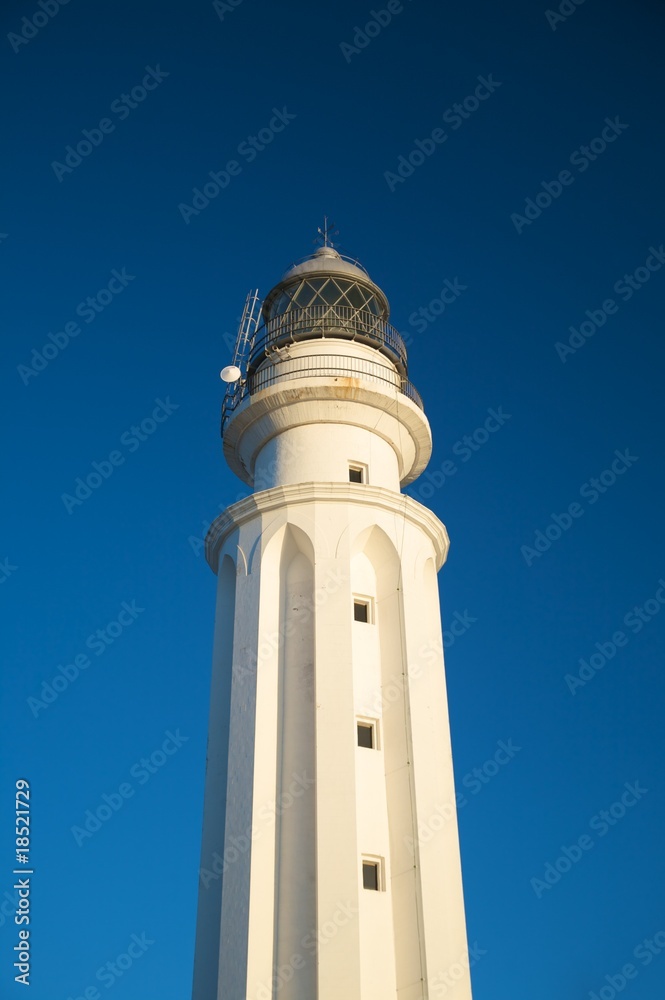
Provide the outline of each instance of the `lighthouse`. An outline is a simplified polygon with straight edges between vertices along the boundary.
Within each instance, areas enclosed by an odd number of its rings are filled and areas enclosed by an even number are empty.
[[[423,473],[431,454],[431,433],[421,397],[409,379],[405,341],[389,322],[389,301],[362,266],[330,245],[326,228],[322,247],[289,269],[260,303],[257,291],[248,296],[232,364],[221,373],[228,383],[222,409],[223,453],[230,468],[254,492],[227,508],[211,526],[206,541],[206,557],[218,579],[194,974],[193,1000],[439,1000],[470,1000],[471,994],[437,577],[450,545],[446,529],[433,513],[400,490]]]

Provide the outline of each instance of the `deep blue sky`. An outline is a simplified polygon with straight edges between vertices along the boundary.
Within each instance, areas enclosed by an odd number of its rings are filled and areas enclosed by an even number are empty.
[[[447,666],[456,774],[465,801],[459,813],[469,939],[485,952],[473,970],[475,1000],[584,1000],[628,962],[636,969],[622,996],[652,1000],[665,988],[665,951],[647,964],[639,944],[664,929],[663,659],[665,612],[632,627],[623,618],[655,597],[665,573],[663,538],[662,339],[665,265],[630,296],[613,288],[664,243],[662,11],[655,4],[586,1],[552,29],[541,2],[408,3],[362,52],[342,54],[372,6],[346,0],[330,5],[245,0],[221,19],[211,4],[72,0],[15,52],[7,36],[41,8],[10,0],[1,13],[3,154],[0,166],[5,439],[2,574],[4,681],[0,889],[12,886],[14,781],[29,778],[34,795],[33,1000],[68,1000],[93,985],[120,1000],[188,997],[192,968],[215,580],[193,542],[218,511],[245,491],[223,464],[219,440],[220,370],[248,288],[266,293],[293,260],[307,253],[325,212],[335,219],[343,252],[359,257],[392,301],[392,322],[411,336],[410,373],[423,396],[435,439],[430,472],[457,471],[422,496],[449,528],[452,551],[441,576],[443,626],[464,615],[477,619],[447,651]],[[36,718],[28,701],[132,600],[143,610],[88,668]],[[94,836],[77,846],[71,829],[125,781],[135,792]],[[235,157],[243,169],[188,225],[178,207]],[[68,513],[61,496],[116,450],[124,460],[88,499]],[[619,630],[627,641],[587,684],[571,690],[565,678]],[[438,127],[447,137],[404,183],[389,185],[385,175]],[[561,360],[555,347],[609,298],[618,306],[580,349]],[[585,833],[594,844],[550,890],[530,883]],[[125,950],[133,934],[155,941],[121,978],[100,984],[95,972]],[[106,117],[115,128],[59,181],[53,165]],[[81,332],[39,374],[20,377],[36,351],[77,319]],[[275,108],[296,116],[251,163],[237,148],[271,120]],[[520,551],[574,502],[582,514],[537,558]],[[188,739],[148,781],[131,768],[177,730]],[[75,310],[123,269],[133,277],[90,323]],[[529,226],[510,219],[565,169],[567,185]],[[595,817],[637,781],[647,791],[604,836]],[[17,929],[6,917],[0,927],[2,996],[20,995],[10,967]],[[467,287],[425,330],[408,319],[439,296],[447,279]],[[468,776],[509,740],[521,748],[480,791]],[[637,458],[602,495],[579,491],[625,450]],[[500,85],[457,127],[448,111],[490,76]],[[146,76],[146,66],[169,74],[136,108],[110,108]],[[463,440],[499,408],[511,417],[465,460]],[[158,399],[178,405],[147,440],[135,443],[129,428],[151,415]],[[593,161],[576,152],[602,134],[606,118],[625,126]]]

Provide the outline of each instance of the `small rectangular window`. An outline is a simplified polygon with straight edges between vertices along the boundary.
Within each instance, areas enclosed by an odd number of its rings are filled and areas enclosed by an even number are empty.
[[[358,746],[373,749],[375,748],[375,727],[370,723],[363,723],[359,722],[357,725],[357,732]]]
[[[379,720],[376,718],[361,716],[356,716],[357,736],[357,743],[359,747],[377,750],[381,749],[380,728]]]
[[[378,891],[380,889],[379,870],[379,863],[371,861],[363,861],[362,869],[363,877],[363,887],[366,889]]]
[[[369,602],[366,601],[354,600],[354,620],[358,622],[369,623],[370,620],[369,615]]]
[[[360,464],[349,464],[349,481],[353,483],[358,483],[362,484],[367,482],[367,466]]]

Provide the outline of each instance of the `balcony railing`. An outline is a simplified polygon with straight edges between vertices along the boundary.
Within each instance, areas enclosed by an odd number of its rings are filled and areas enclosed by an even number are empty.
[[[309,339],[327,338],[350,339],[371,346],[391,359],[402,376],[407,375],[407,356],[406,347],[400,333],[391,325],[370,311],[342,305],[318,305],[306,307],[293,307],[288,311],[272,318],[258,331],[249,356],[249,374],[255,370],[271,348]]]
[[[252,395],[275,384],[307,377],[349,378],[378,383],[396,389],[423,410],[423,403],[419,393],[408,379],[380,365],[358,359],[346,362],[338,355],[311,355],[272,364],[249,376],[245,381],[231,384],[228,388],[222,404],[222,419],[221,428],[223,433],[226,424],[237,407],[247,396]],[[381,369],[387,372],[387,377],[380,374]]]

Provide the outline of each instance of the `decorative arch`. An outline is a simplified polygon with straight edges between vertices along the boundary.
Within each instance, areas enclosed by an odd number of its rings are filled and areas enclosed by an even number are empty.
[[[392,905],[396,979],[398,983],[412,983],[427,978],[419,943],[419,930],[422,926],[422,901],[417,866],[413,857],[405,855],[405,844],[418,841],[413,777],[411,767],[412,749],[406,644],[402,582],[402,559],[393,541],[383,529],[375,525],[362,530],[353,540],[351,547],[351,578],[373,582],[376,607],[375,626],[378,632],[381,686],[381,717],[385,775],[386,804],[390,837],[389,846],[389,870]]]
[[[316,924],[316,800],[314,787],[296,787],[297,796],[293,795],[296,776],[316,774],[315,650],[314,549],[311,539],[302,528],[289,522],[278,535],[281,539],[279,573],[278,731],[282,738],[277,748],[277,778],[276,801],[282,808],[276,819],[276,888],[274,917],[275,935],[274,961],[276,970],[287,965],[303,938]],[[311,997],[316,996],[316,955],[309,952],[298,972],[298,996]]]

